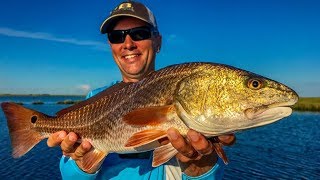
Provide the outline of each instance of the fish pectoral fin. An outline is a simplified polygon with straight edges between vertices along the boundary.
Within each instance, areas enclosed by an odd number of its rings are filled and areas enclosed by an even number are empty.
[[[134,110],[123,116],[123,121],[128,124],[131,125],[136,125],[143,126],[147,125],[156,126],[163,123],[164,122],[169,120],[170,114],[175,113],[175,109],[174,105],[165,105],[167,106],[151,107],[139,108]]]
[[[168,144],[161,146],[157,148],[153,151],[153,157],[152,166],[155,167],[159,166],[167,162],[179,152],[173,147],[171,143],[168,143]]]
[[[83,171],[87,172],[91,172],[93,168],[95,168],[101,163],[102,163],[104,158],[106,157],[107,153],[104,152],[96,149],[93,150],[85,154],[83,157],[82,165]]]
[[[212,143],[213,145],[213,147],[219,157],[223,160],[224,164],[225,164],[227,165],[229,161],[224,150],[223,151],[222,145],[218,142],[214,143]]]
[[[125,147],[138,147],[149,143],[159,139],[163,138],[167,136],[167,132],[164,130],[151,129],[147,130],[144,130],[136,133],[131,136],[127,141],[125,145]]]

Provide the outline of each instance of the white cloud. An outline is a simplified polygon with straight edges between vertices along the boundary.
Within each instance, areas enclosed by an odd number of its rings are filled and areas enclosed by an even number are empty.
[[[82,92],[87,93],[90,91],[91,87],[91,86],[87,84],[84,84],[77,86],[77,89],[80,89]]]
[[[94,47],[98,49],[107,49],[105,43],[97,42],[98,41],[80,40],[72,38],[64,38],[56,37],[53,35],[48,33],[40,32],[34,32],[22,31],[4,27],[0,27],[0,35],[2,35],[12,37],[27,38],[44,40],[53,41],[57,42],[66,43],[83,46],[90,46]]]

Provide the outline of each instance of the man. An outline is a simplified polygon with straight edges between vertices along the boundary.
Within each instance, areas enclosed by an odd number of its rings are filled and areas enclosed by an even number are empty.
[[[87,172],[82,171],[82,157],[88,152],[94,149],[88,141],[77,143],[78,138],[76,134],[72,132],[68,133],[62,131],[52,134],[49,138],[47,143],[49,147],[60,146],[64,155],[60,162],[60,168],[63,179],[71,178],[80,179],[112,179],[166,179],[185,179],[191,177],[198,179],[205,179],[222,178],[223,165],[214,150],[212,142],[205,139],[203,135],[192,130],[187,133],[187,139],[183,138],[176,129],[172,128],[168,130],[168,139],[161,140],[163,144],[170,142],[179,152],[177,156],[180,166],[173,160],[166,165],[162,165],[156,168],[152,168],[149,154],[143,153],[131,155],[126,155],[110,154],[98,164]],[[156,20],[150,10],[142,4],[137,2],[130,1],[122,3],[115,8],[107,19],[103,23],[100,29],[103,34],[107,33],[108,37],[108,41],[111,48],[113,57],[121,72],[123,82],[136,82],[140,80],[151,72],[155,70],[155,62],[156,54],[161,50],[161,36],[158,30]],[[220,141],[224,144],[232,144],[235,139],[233,135],[219,136]],[[92,91],[88,96],[90,97],[105,89],[106,87]]]

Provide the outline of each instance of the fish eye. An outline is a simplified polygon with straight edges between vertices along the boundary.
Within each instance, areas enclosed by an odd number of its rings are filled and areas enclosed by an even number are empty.
[[[33,124],[36,123],[37,119],[37,115],[36,117],[35,115],[31,117],[31,121]]]
[[[263,83],[260,79],[252,78],[254,79],[249,79],[247,83],[247,85],[250,89],[257,90],[262,88],[263,87]]]

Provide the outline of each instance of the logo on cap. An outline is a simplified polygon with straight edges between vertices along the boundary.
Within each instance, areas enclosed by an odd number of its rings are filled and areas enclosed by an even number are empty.
[[[134,12],[133,8],[131,3],[123,3],[121,4],[117,7],[113,10],[115,11],[124,10],[129,10]]]

